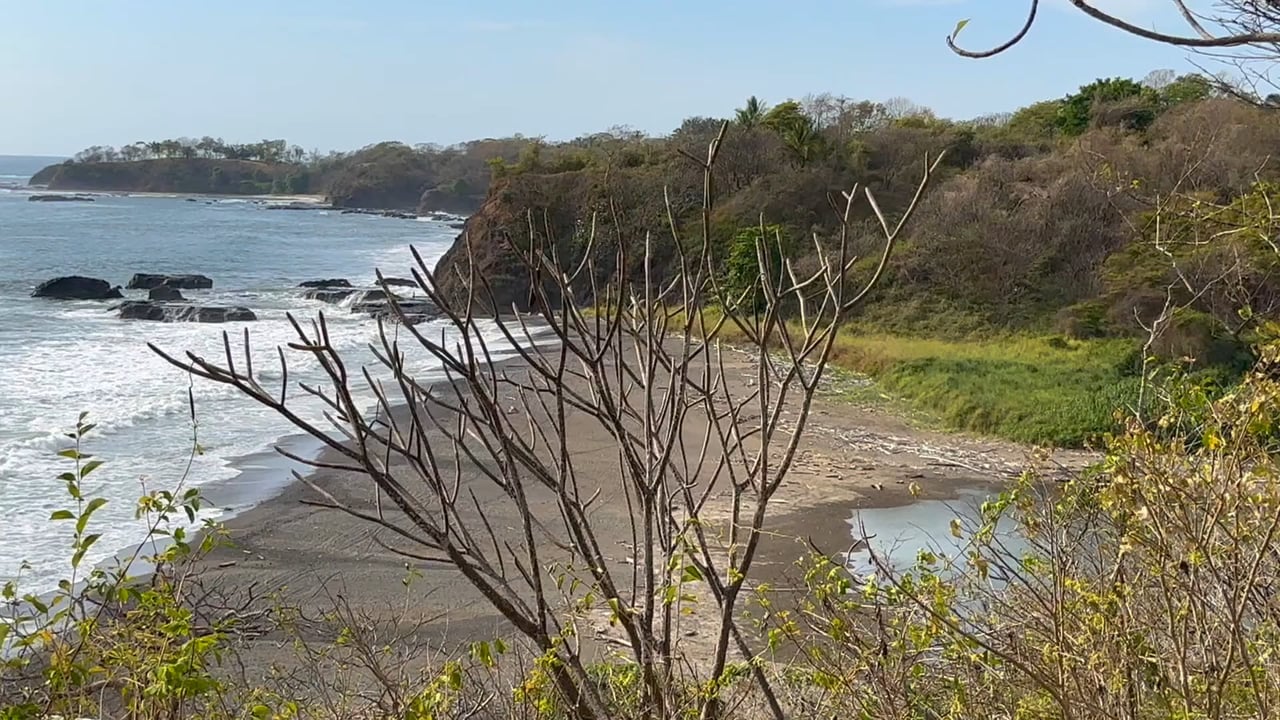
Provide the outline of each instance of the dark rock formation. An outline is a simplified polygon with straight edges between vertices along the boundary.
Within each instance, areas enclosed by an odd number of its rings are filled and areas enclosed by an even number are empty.
[[[165,285],[180,289],[203,289],[212,288],[214,282],[206,276],[195,274],[173,275],[139,273],[132,277],[126,287],[130,289],[150,289]]]
[[[32,293],[32,297],[40,297],[60,299],[117,299],[123,297],[119,287],[112,287],[107,281],[83,276],[65,276],[52,279],[38,285]]]
[[[414,213],[399,210],[389,209],[353,208],[344,208],[339,214],[346,215],[352,214],[369,215],[399,219],[417,219],[418,215]]]
[[[522,312],[530,310],[534,279],[524,263],[512,248],[511,244],[546,243],[541,229],[544,219],[561,243],[560,257],[571,266],[575,258],[571,244],[577,218],[590,215],[591,181],[578,172],[536,178],[519,176],[501,181],[492,187],[489,198],[477,212],[468,218],[462,232],[433,269],[437,287],[447,302],[461,308],[465,304],[472,289],[467,286],[473,261],[475,276],[485,278],[488,290],[476,282],[474,306],[477,310],[492,312],[496,309],[509,313],[513,307]],[[528,217],[529,211],[539,218],[537,235],[530,239]],[[613,251],[597,248],[600,257],[610,257]],[[543,279],[544,286],[550,291],[550,282]],[[600,232],[598,237],[609,234]]]
[[[35,194],[34,194],[28,197],[28,201],[33,202],[96,202],[94,197],[83,195]]]
[[[421,298],[400,298],[396,302],[409,324],[416,324],[441,317],[442,313],[436,305],[428,300]],[[352,305],[352,312],[369,315],[374,318],[395,321],[399,319],[389,299],[358,302]]]
[[[419,200],[418,207],[418,212],[423,214],[440,211],[460,215],[469,215],[477,211],[483,204],[485,200],[484,195],[460,194],[444,188],[432,188],[424,192]]]
[[[185,301],[184,297],[178,289],[172,286],[165,284],[150,289],[148,296],[149,300],[156,301]]]
[[[418,287],[418,284],[416,280],[406,278],[384,277],[382,283],[388,286],[413,287]]]
[[[289,202],[287,203],[273,203],[266,205],[266,209],[271,210],[330,210],[335,208],[331,204],[311,202]]]
[[[329,279],[325,279],[304,281],[297,286],[301,288],[348,288],[352,287],[351,283],[346,279],[342,278],[333,278]]]
[[[564,301],[550,276],[531,270],[514,248],[529,248],[546,255],[556,252],[564,268],[578,267],[587,246],[583,240],[596,216],[593,277],[580,274],[571,290],[574,301],[587,302],[593,281],[598,285],[616,280],[614,262],[619,242],[631,244],[622,282],[644,283],[643,252],[640,244],[648,233],[654,240],[651,254],[653,278],[669,278],[678,264],[679,254],[666,220],[665,197],[670,197],[672,214],[677,218],[695,218],[701,204],[700,176],[690,173],[672,178],[649,172],[618,173],[605,182],[588,170],[547,175],[523,174],[499,180],[493,185],[483,206],[467,220],[463,231],[434,268],[435,280],[446,304],[460,308],[474,292],[473,309],[485,312],[535,311],[536,287],[541,286],[553,307]],[[469,288],[470,277],[483,278],[484,282]],[[608,209],[616,202],[617,215]],[[529,215],[535,217],[531,234]]]
[[[328,287],[308,288],[302,295],[306,298],[331,303],[337,303],[358,292],[355,288]]]
[[[258,319],[251,309],[240,307],[204,306],[148,301],[126,301],[115,308],[118,312],[121,319],[141,320],[160,322],[195,322],[212,323],[252,321]]]

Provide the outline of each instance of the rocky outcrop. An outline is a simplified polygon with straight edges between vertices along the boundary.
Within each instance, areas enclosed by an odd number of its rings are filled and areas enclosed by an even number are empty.
[[[410,325],[439,318],[443,314],[435,304],[423,298],[397,298],[396,303]],[[368,315],[374,318],[392,321],[396,321],[400,319],[391,303],[391,299],[355,302],[351,308],[353,312]]]
[[[672,177],[639,169],[632,172],[603,173],[587,170],[545,175],[519,174],[494,183],[483,206],[466,221],[463,231],[432,272],[445,303],[461,308],[473,293],[472,308],[482,311],[527,312],[534,308],[534,287],[540,284],[553,307],[564,302],[552,281],[544,274],[532,272],[515,249],[534,247],[539,254],[550,255],[554,250],[564,268],[574,268],[582,261],[594,218],[594,278],[581,273],[570,290],[575,301],[588,302],[593,281],[598,285],[615,279],[618,244],[629,245],[623,279],[632,284],[645,281],[643,242],[647,234],[653,241],[650,254],[653,278],[667,279],[678,265],[679,250],[673,241],[664,198],[670,197],[672,213],[679,223],[695,223],[701,208],[700,177],[692,173]]]
[[[121,319],[153,321],[158,322],[191,322],[214,323],[252,321],[257,320],[256,314],[250,309],[243,307],[206,306],[152,301],[126,301],[115,308]]]
[[[39,284],[32,293],[32,297],[38,297],[60,299],[82,299],[87,300],[118,299],[123,297],[119,287],[114,287],[104,280],[82,276],[65,276],[52,279]]]
[[[414,213],[400,210],[388,209],[362,208],[346,208],[341,210],[340,214],[345,215],[355,214],[364,215],[369,215],[399,219],[406,219],[415,220],[418,216]]]
[[[126,287],[130,289],[145,289],[149,290],[164,285],[179,289],[205,289],[212,288],[214,282],[206,276],[195,274],[172,275],[139,273],[132,277]]]
[[[148,299],[154,301],[185,301],[186,298],[183,296],[179,289],[166,284],[151,288],[148,294]]]
[[[349,280],[342,278],[331,278],[329,279],[324,279],[304,281],[297,286],[301,288],[350,288],[352,285]]]
[[[95,197],[84,195],[38,194],[34,194],[27,197],[29,202],[95,202]]]
[[[388,286],[413,287],[418,287],[418,284],[416,280],[406,278],[384,277],[381,282]]]
[[[494,185],[484,205],[466,221],[462,232],[434,268],[435,282],[446,302],[461,308],[467,303],[469,293],[474,292],[473,308],[488,312],[498,309],[509,314],[513,306],[522,313],[530,309],[534,278],[512,246],[527,246],[531,242],[543,244],[548,241],[541,227],[548,227],[561,244],[561,258],[573,260],[572,241],[577,218],[589,212],[590,181],[579,172],[552,176],[518,176],[506,179]],[[529,211],[539,218],[537,235],[530,237]],[[475,286],[470,285],[474,272]],[[550,282],[543,284],[550,291]]]
[[[434,303],[424,297],[407,297],[391,294],[380,288],[370,289],[342,288],[309,288],[304,293],[304,297],[330,303],[339,303],[351,298],[349,308],[352,313],[367,315],[371,317],[395,321],[399,319],[391,303],[396,301],[409,323],[413,324],[441,317],[442,313]]]
[[[303,294],[304,298],[330,303],[337,303],[342,301],[359,291],[353,288],[331,287],[316,287],[314,288],[308,288]]]
[[[417,208],[419,213],[442,212],[465,216],[475,213],[484,204],[485,198],[482,194],[468,194],[458,193],[448,189],[436,187],[425,191],[419,200]]]

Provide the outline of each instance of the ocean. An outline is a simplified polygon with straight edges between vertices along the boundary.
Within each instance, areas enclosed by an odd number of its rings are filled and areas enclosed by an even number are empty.
[[[9,187],[25,185],[28,179],[46,166],[63,161],[66,158],[43,156],[12,156],[0,155],[0,187]]]
[[[279,383],[275,347],[296,338],[285,316],[291,312],[305,320],[325,309],[334,343],[351,365],[376,364],[368,345],[377,339],[377,322],[339,307],[304,299],[296,285],[308,279],[344,277],[356,284],[373,284],[377,267],[387,276],[410,277],[412,243],[431,264],[448,249],[457,231],[446,224],[324,211],[273,211],[249,201],[100,195],[94,203],[29,203],[27,190],[0,186],[0,529],[0,582],[20,575],[25,591],[46,591],[68,571],[70,524],[49,522],[50,513],[70,504],[59,474],[71,468],[59,455],[82,410],[96,426],[83,449],[105,463],[88,478],[86,494],[109,499],[93,520],[102,537],[87,559],[98,562],[142,541],[145,528],[134,517],[135,500],[147,490],[199,487],[212,503],[206,517],[223,518],[279,491],[289,480],[290,464],[271,451],[276,444],[311,453],[319,443],[303,441],[289,423],[230,389],[189,375],[167,363],[147,347],[148,341],[178,356],[189,351],[208,358],[221,358],[224,330],[237,340],[247,327],[264,382]],[[111,301],[58,301],[30,297],[35,284],[59,275],[83,274],[123,285],[137,272],[201,273],[214,279],[213,289],[183,292],[197,302],[248,306],[259,316],[256,322],[219,324],[124,321],[108,311]],[[316,362],[302,353],[290,352],[290,392],[303,416],[320,420],[320,404],[307,401],[297,382],[322,383]],[[32,161],[0,159],[0,179],[35,172]],[[409,358],[425,379],[435,367],[423,354]],[[195,425],[191,420],[188,395],[195,398]],[[129,297],[146,297],[142,291],[125,291]],[[203,449],[193,459],[193,442]],[[361,397],[372,406],[372,393]]]

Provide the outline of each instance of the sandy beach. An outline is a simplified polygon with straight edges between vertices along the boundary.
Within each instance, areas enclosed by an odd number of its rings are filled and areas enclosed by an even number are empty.
[[[370,523],[335,510],[303,504],[321,499],[315,490],[295,481],[278,495],[227,522],[230,543],[202,562],[201,582],[227,592],[275,593],[282,604],[299,608],[304,616],[320,617],[338,603],[370,621],[414,628],[411,641],[447,652],[468,642],[511,635],[498,614],[454,569],[440,562],[409,561],[384,546],[407,548],[404,541]],[[1029,448],[922,430],[880,409],[850,402],[829,391],[816,398],[796,463],[773,500],[751,582],[766,582],[784,596],[799,585],[795,563],[815,546],[831,556],[848,550],[854,541],[850,519],[857,509],[900,506],[920,500],[953,498],[963,489],[992,487],[1019,473],[1029,462]],[[567,417],[574,465],[583,477],[597,478],[603,493],[592,514],[608,559],[623,571],[635,561],[628,508],[623,493],[613,492],[619,476],[617,446],[595,419],[578,412]],[[295,663],[295,649],[277,632],[249,640],[240,655],[247,672],[255,676]],[[370,509],[375,502],[371,481],[358,473],[320,469],[309,480],[344,503]],[[500,529],[518,527],[510,504],[465,461],[458,467],[463,484],[475,493],[489,523]],[[754,358],[741,351],[726,351],[726,380],[732,393],[748,393],[756,375]],[[531,498],[533,512],[555,517],[555,500],[548,495]],[[728,493],[713,495],[707,515],[726,514]],[[1055,455],[1055,461],[1077,466],[1088,459],[1083,452]],[[600,640],[609,634],[607,622],[597,617],[593,631]],[[320,460],[334,463],[337,454],[329,451]],[[685,634],[697,643],[697,627]],[[453,463],[451,453],[443,452],[443,463]]]

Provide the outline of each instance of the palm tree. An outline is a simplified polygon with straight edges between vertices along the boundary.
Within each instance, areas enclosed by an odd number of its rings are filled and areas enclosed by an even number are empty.
[[[741,127],[751,128],[759,126],[763,121],[768,110],[767,105],[762,101],[753,95],[746,102],[744,107],[736,110],[736,121]]]
[[[823,136],[813,121],[806,117],[801,121],[791,123],[782,128],[780,134],[783,142],[799,167],[804,167],[821,156],[823,148]]]

